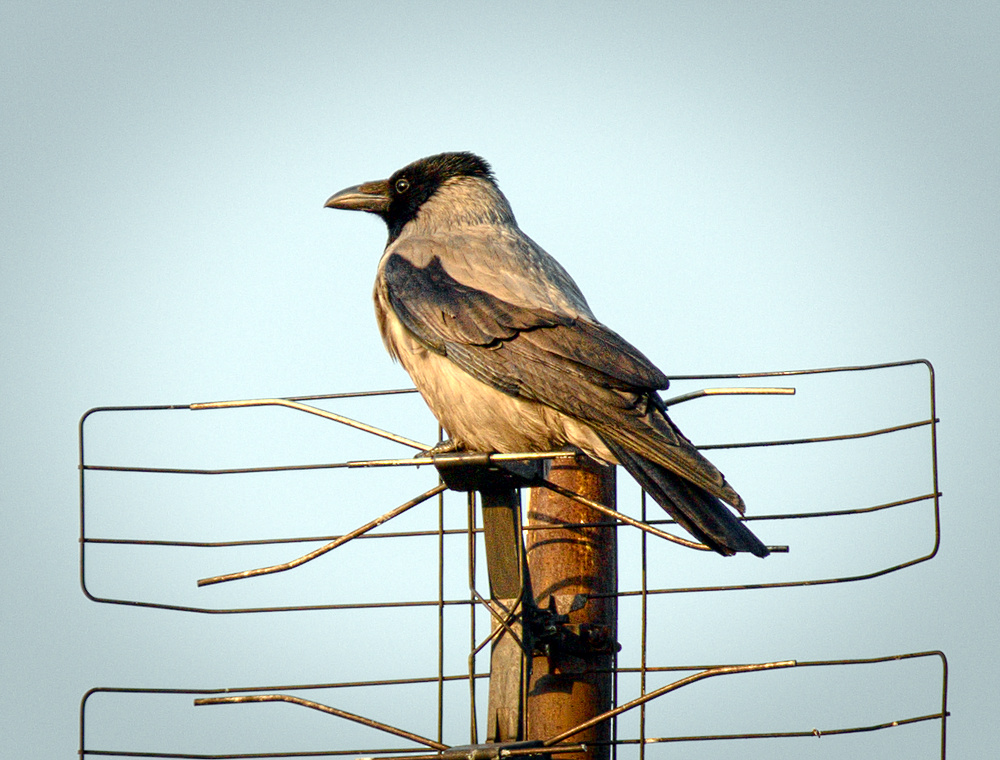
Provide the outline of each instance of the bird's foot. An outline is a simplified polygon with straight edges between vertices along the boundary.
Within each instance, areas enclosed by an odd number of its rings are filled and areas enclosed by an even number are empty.
[[[443,454],[452,453],[460,450],[460,446],[452,439],[449,438],[439,443],[427,450],[416,455],[415,458],[430,457]]]

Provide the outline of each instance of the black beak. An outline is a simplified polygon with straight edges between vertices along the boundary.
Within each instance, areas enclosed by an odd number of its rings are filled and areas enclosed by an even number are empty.
[[[346,188],[336,193],[325,202],[324,207],[351,210],[358,210],[383,215],[388,211],[389,202],[388,181],[380,180]]]

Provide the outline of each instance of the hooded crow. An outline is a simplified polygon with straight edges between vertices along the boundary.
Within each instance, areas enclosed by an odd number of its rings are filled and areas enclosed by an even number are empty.
[[[386,179],[349,187],[328,198],[326,207],[370,212],[382,218],[388,227],[388,242],[379,265],[373,293],[378,326],[389,354],[401,363],[458,450],[512,453],[573,447],[606,464],[621,464],[682,527],[721,555],[748,552],[763,558],[769,550],[725,504],[743,514],[744,502],[716,468],[675,428],[657,391],[668,388],[668,378],[638,350],[595,318],[580,290],[562,266],[520,230],[487,162],[473,153],[444,153],[415,161]]]

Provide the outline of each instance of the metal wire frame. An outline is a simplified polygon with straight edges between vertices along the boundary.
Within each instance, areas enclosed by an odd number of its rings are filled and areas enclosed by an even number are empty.
[[[945,759],[948,685],[948,663],[943,651],[926,651],[872,658],[806,661],[792,660],[753,664],[650,667],[616,669],[616,673],[640,673],[687,672],[691,674],[649,692],[643,688],[639,696],[575,727],[545,738],[533,749],[512,748],[498,754],[497,758],[579,751],[583,746],[572,742],[573,737],[590,726],[616,718],[623,713],[639,708],[640,716],[639,737],[612,740],[615,747],[637,745],[641,760],[646,746],[653,744],[756,739],[785,739],[870,733],[932,721],[940,722],[940,758]],[[95,756],[197,759],[319,757],[362,755],[388,760],[398,757],[402,760],[456,760],[472,757],[462,746],[453,748],[441,741],[418,735],[401,728],[288,693],[354,687],[386,687],[435,682],[436,677],[372,681],[243,687],[218,689],[165,689],[100,687],[89,690],[81,700],[79,714],[79,757]],[[905,717],[873,724],[820,728],[814,727],[777,731],[678,736],[646,736],[644,714],[649,703],[707,678],[792,668],[813,668],[863,666],[937,657],[941,665],[941,706],[939,712]],[[186,753],[88,748],[86,744],[86,711],[89,700],[99,694],[194,695],[194,706],[268,702],[281,702],[315,710],[391,734],[420,745],[416,747],[385,747],[227,754]],[[445,681],[463,680],[465,675],[447,675]]]
[[[821,730],[816,728],[796,731],[661,737],[647,737],[646,732],[646,704],[641,704],[639,715],[639,737],[635,740],[619,740],[617,745],[637,744],[639,749],[638,760],[645,760],[645,749],[648,744],[743,739],[817,737],[872,732],[932,720],[940,720],[940,759],[946,759],[946,732],[948,684],[948,660],[941,650],[871,658],[812,661],[800,661],[794,664],[798,667],[819,667],[835,665],[866,665],[917,658],[938,657],[942,665],[941,686],[941,710],[935,713],[864,726]],[[616,689],[618,676],[625,673],[638,673],[640,678],[640,695],[647,695],[647,674],[653,672],[697,670],[691,666],[652,667],[647,664],[648,622],[648,607],[650,596],[667,592],[705,591],[722,590],[722,587],[708,587],[701,589],[649,589],[647,585],[647,534],[641,535],[640,646],[640,664],[638,668],[618,668],[615,673]],[[753,584],[745,588],[773,588],[790,584]],[[641,516],[646,519],[647,499],[644,492],[641,498]],[[844,582],[866,579],[861,577],[849,577]],[[938,530],[935,546],[935,553],[941,536]],[[898,570],[909,565],[903,565],[886,572]],[[927,561],[928,556],[919,561]],[[794,585],[814,585],[806,583]]]
[[[333,413],[300,403],[307,400],[337,399],[408,393],[414,389],[402,389],[378,391],[180,405],[100,407],[87,411],[79,422],[80,470],[80,582],[86,597],[96,602],[215,614],[450,605],[473,604],[469,599],[431,599],[414,601],[229,608],[215,608],[103,597],[91,594],[86,581],[86,547],[98,544],[216,548],[313,541],[328,542],[314,552],[278,566],[200,580],[199,586],[293,567],[356,538],[396,538],[435,535],[454,535],[464,530],[446,530],[442,523],[436,531],[372,532],[386,521],[436,495],[440,498],[440,485],[388,512],[347,535],[219,542],[169,541],[90,537],[86,532],[85,476],[88,471],[104,471],[199,475],[235,475],[256,472],[277,472],[302,470],[416,466],[434,464],[434,457],[424,456],[405,459],[354,460],[317,464],[215,469],[131,467],[93,464],[85,460],[85,423],[94,413],[228,408],[267,405],[279,405],[313,413],[422,451],[429,446]],[[619,596],[796,587],[862,581],[893,573],[934,558],[940,546],[940,517],[937,454],[937,422],[933,366],[927,360],[910,360],[872,365],[742,374],[674,376],[675,380],[716,380],[778,378],[845,372],[859,372],[924,364],[929,375],[929,417],[881,429],[821,437],[702,445],[701,450],[799,445],[874,437],[922,427],[930,427],[932,492],[886,503],[850,509],[746,517],[747,522],[822,518],[871,513],[923,502],[932,502],[934,519],[933,545],[926,554],[868,572],[851,575],[749,584],[679,587],[618,591]],[[673,520],[635,520],[545,482],[538,484],[585,503],[638,530],[693,548],[707,548],[694,542],[665,533],[656,526],[672,524]],[[523,459],[568,456],[567,452],[533,452],[522,454],[494,454],[487,458],[495,462]],[[701,390],[667,402],[678,403],[707,393]],[[787,547],[771,547],[781,552]]]
[[[250,613],[255,612],[378,608],[387,607],[423,607],[436,606],[438,610],[438,674],[434,679],[438,685],[438,742],[441,738],[444,682],[459,678],[469,678],[471,696],[472,736],[475,737],[475,681],[485,675],[475,673],[475,653],[489,643],[489,638],[478,644],[475,640],[475,610],[479,604],[489,604],[475,593],[474,581],[470,580],[470,598],[464,599],[444,599],[443,560],[439,561],[438,582],[438,598],[415,601],[249,608],[218,609],[164,604],[154,602],[96,597],[87,590],[84,560],[86,546],[92,543],[216,547],[326,540],[338,546],[354,538],[395,538],[436,535],[439,542],[439,557],[443,557],[444,536],[467,533],[470,547],[470,579],[475,579],[475,535],[481,530],[475,526],[475,511],[470,500],[470,520],[466,529],[445,529],[442,488],[438,486],[389,512],[358,530],[342,536],[223,542],[185,542],[95,538],[86,536],[85,525],[84,476],[87,471],[94,470],[217,475],[253,472],[273,472],[291,470],[366,467],[403,466],[433,463],[430,458],[353,461],[322,464],[216,470],[123,467],[87,464],[84,457],[84,422],[92,413],[147,410],[224,408],[235,406],[277,404],[294,408],[304,407],[300,401],[378,395],[382,392],[366,392],[362,394],[337,394],[239,402],[221,402],[209,404],[132,407],[105,407],[89,410],[80,421],[80,460],[81,532],[80,577],[84,593],[94,601],[192,612],[215,613]],[[652,671],[645,663],[645,632],[646,606],[649,597],[657,594],[719,590],[741,590],[813,585],[863,580],[894,572],[930,559],[936,554],[940,543],[940,526],[936,452],[936,419],[933,369],[927,361],[916,360],[876,365],[782,372],[715,376],[685,376],[673,379],[701,380],[774,377],[835,372],[861,371],[918,364],[924,364],[930,373],[930,415],[928,419],[873,431],[819,438],[713,445],[700,448],[741,448],[755,446],[791,445],[875,436],[922,426],[930,426],[933,482],[934,493],[870,507],[818,513],[764,516],[756,519],[795,519],[872,512],[927,500],[933,500],[935,527],[934,547],[929,554],[863,575],[762,584],[748,584],[723,586],[653,589],[647,588],[645,572],[645,545],[647,534],[665,537],[655,525],[672,523],[668,520],[647,521],[644,503],[642,521],[625,520],[643,532],[643,577],[641,589],[620,591],[619,596],[641,595],[643,599],[643,631],[641,675],[643,699],[631,706],[640,708],[642,731],[646,701],[645,686],[645,674]],[[444,608],[451,605],[468,605],[470,609],[470,669],[466,676],[444,676],[443,669]],[[382,524],[395,513],[400,513],[436,496],[438,504],[438,527],[433,531],[374,532],[374,528]],[[423,444],[320,410],[324,416],[414,448],[424,448]],[[834,730],[833,732],[877,730],[899,724],[940,717],[942,724],[942,757],[944,757],[944,717],[946,713],[943,705],[940,715],[906,719],[882,726]],[[704,740],[706,736],[662,738],[640,741],[640,754],[647,743],[658,741]],[[536,457],[566,456],[562,451],[530,455]],[[496,459],[522,459],[522,455],[501,455]],[[728,737],[707,737],[712,738],[751,738],[754,734]],[[700,394],[688,394],[674,401],[675,403]],[[330,546],[309,554],[317,555],[336,546]],[[614,745],[631,743],[635,740],[619,740]],[[385,393],[404,393],[413,391],[404,389]],[[81,752],[84,747],[81,721]],[[311,407],[300,410],[316,413]],[[374,686],[384,682],[364,682]],[[837,662],[843,664],[855,662],[846,660]],[[302,564],[294,560],[289,566]],[[575,498],[580,498],[573,494],[563,494]],[[249,576],[252,572],[235,575]],[[549,488],[553,484],[541,483]],[[803,734],[791,732],[789,736]],[[681,543],[693,544],[682,539]],[[722,675],[713,671],[710,675]],[[696,680],[707,676],[699,675]]]

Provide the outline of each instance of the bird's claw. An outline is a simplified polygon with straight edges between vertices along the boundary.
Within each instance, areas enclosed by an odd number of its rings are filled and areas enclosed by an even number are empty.
[[[432,457],[443,454],[453,453],[459,450],[458,444],[453,440],[449,438],[439,443],[427,450],[416,455],[415,458]]]

